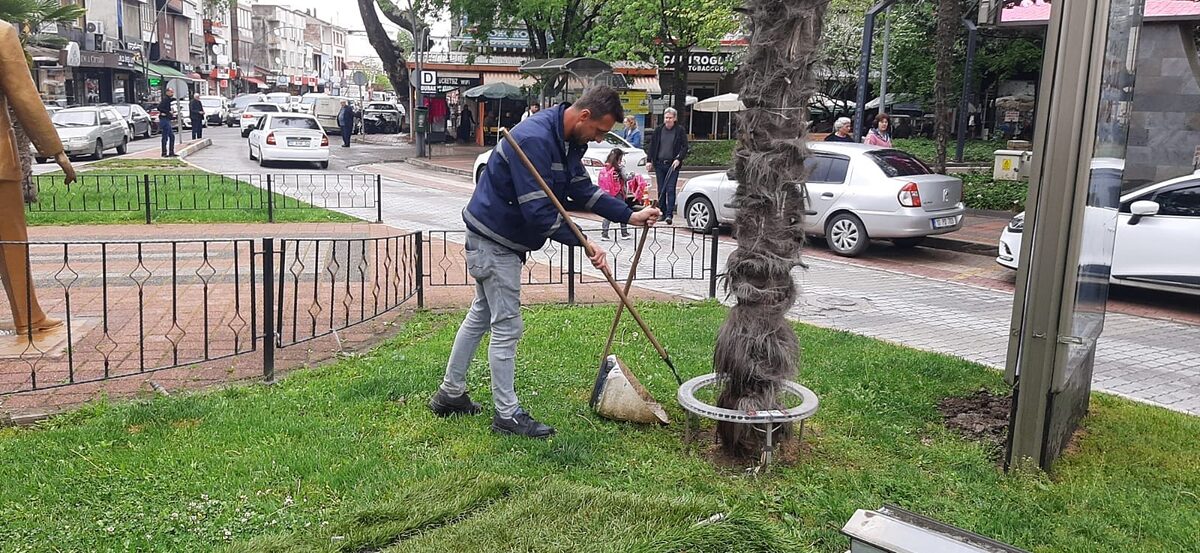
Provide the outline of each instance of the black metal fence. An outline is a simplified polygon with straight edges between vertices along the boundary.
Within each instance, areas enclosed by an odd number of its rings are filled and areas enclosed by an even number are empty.
[[[150,224],[159,216],[167,213],[239,210],[262,211],[267,222],[275,222],[278,212],[317,209],[340,210],[361,210],[360,216],[382,222],[382,178],[378,175],[347,173],[279,173],[257,174],[169,173],[149,174],[95,174],[81,173],[76,182],[67,186],[61,175],[40,175],[32,177],[38,200],[26,205],[29,214],[141,213],[145,223]]]
[[[426,287],[471,286],[462,247],[465,231],[437,230],[378,237],[161,240],[106,242],[0,242],[4,256],[26,256],[37,294],[24,295],[25,312],[41,310],[66,320],[56,339],[22,329],[0,329],[0,350],[18,353],[0,361],[0,397],[205,364],[250,353],[261,354],[262,378],[273,380],[278,350],[345,330],[388,313],[415,299],[417,307],[424,307]],[[667,227],[652,229],[634,280],[683,279],[708,281],[710,295],[716,294],[717,239]],[[575,302],[575,284],[602,280],[588,264],[581,248],[552,243],[529,256],[523,280],[526,285],[566,285],[568,302]],[[605,244],[618,276],[631,258],[640,229],[631,229],[631,239]]]

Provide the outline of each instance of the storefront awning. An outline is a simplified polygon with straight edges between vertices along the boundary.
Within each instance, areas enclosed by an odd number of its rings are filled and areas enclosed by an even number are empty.
[[[151,63],[147,63],[146,68],[150,75],[156,75],[165,79],[180,79],[190,81],[196,81],[197,79],[192,78],[177,70],[168,66]]]
[[[483,80],[483,84],[500,83],[504,83],[519,87],[536,85],[536,81],[534,78],[517,73],[508,73],[486,72],[482,74]]]
[[[632,88],[636,90],[644,90],[653,95],[658,95],[662,94],[659,78],[657,77],[634,77],[632,80]]]
[[[267,88],[267,84],[261,79],[254,77],[246,77],[245,80],[250,83],[256,85],[261,88]]]

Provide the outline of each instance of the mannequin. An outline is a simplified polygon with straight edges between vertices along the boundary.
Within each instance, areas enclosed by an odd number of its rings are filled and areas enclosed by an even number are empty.
[[[16,28],[6,21],[0,21],[0,242],[26,242],[28,238],[25,218],[21,167],[9,113],[9,105],[41,156],[53,157],[61,168],[67,184],[74,183],[76,176],[34,84]],[[45,316],[33,292],[27,246],[20,244],[0,245],[0,274],[12,311],[14,324],[18,335],[36,334],[62,326],[63,321]]]

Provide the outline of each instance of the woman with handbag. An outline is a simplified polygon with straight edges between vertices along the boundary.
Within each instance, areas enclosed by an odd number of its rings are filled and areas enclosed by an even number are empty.
[[[648,187],[644,178],[639,174],[630,175],[624,169],[624,164],[623,160],[625,152],[619,148],[613,148],[608,156],[604,166],[598,177],[598,187],[607,193],[619,199],[623,199],[627,204],[634,209],[646,195]],[[602,239],[608,239],[610,222],[606,219],[602,225]],[[626,223],[621,223],[621,238],[629,238]]]

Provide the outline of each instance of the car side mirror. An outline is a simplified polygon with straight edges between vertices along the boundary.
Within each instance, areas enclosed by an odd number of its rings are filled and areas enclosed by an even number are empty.
[[[1130,210],[1132,215],[1129,221],[1129,225],[1137,225],[1143,217],[1150,217],[1158,214],[1160,209],[1160,204],[1153,201],[1142,200],[1131,203]]]

